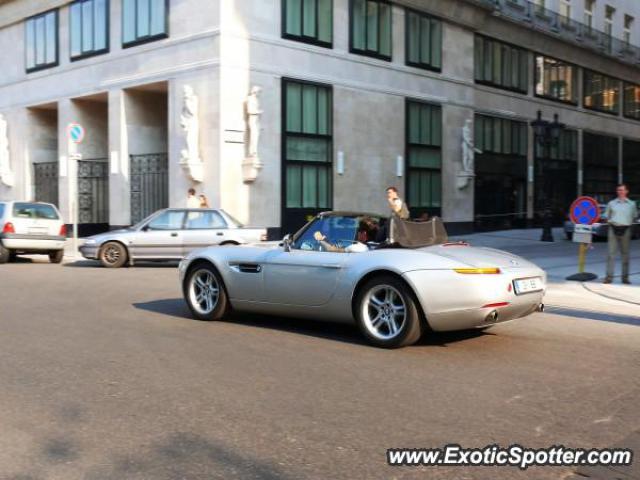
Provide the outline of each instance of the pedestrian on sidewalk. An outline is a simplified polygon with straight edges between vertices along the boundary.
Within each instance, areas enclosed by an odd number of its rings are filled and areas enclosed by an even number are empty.
[[[387,200],[392,213],[394,213],[404,220],[408,220],[410,215],[409,210],[406,204],[399,196],[398,191],[396,187],[391,186],[387,188],[386,192],[387,194]]]
[[[618,250],[620,250],[622,261],[622,282],[625,284],[630,284],[629,274],[630,264],[630,243],[633,223],[638,216],[637,204],[628,198],[629,190],[625,184],[620,184],[617,188],[617,198],[608,203],[605,214],[607,218],[609,226],[608,237],[608,256],[606,277],[603,283],[608,284],[612,282],[615,270],[615,263]]]
[[[188,193],[187,204],[187,208],[193,209],[194,208],[200,208],[201,203],[200,199],[196,196],[196,190],[193,188],[189,188]]]

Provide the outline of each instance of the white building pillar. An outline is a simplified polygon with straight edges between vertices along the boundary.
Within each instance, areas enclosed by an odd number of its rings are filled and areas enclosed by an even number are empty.
[[[109,222],[111,226],[123,226],[131,224],[129,147],[125,104],[126,98],[126,92],[122,90],[110,90],[108,101],[108,152],[110,177],[109,178]]]

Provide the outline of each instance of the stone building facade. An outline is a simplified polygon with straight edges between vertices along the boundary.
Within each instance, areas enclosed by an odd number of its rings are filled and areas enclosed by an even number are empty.
[[[186,189],[193,187],[243,222],[270,228],[274,237],[295,229],[310,215],[329,209],[386,212],[384,188],[396,185],[417,217],[425,213],[442,216],[454,232],[535,225],[544,201],[550,201],[558,218],[578,193],[606,198],[621,179],[640,192],[640,8],[636,1],[526,0],[103,0],[0,0],[0,112],[7,121],[8,154],[3,160],[15,181],[0,183],[0,199],[30,199],[57,203],[67,220],[75,210],[83,232],[132,224],[160,207],[186,205]],[[539,144],[530,125],[539,112],[549,121],[556,115],[565,127],[552,145]],[[197,105],[196,119],[185,125],[185,91],[191,91]],[[85,137],[79,145],[69,141],[68,126],[75,123],[84,126]],[[188,163],[188,138],[197,138],[198,165]],[[257,154],[249,147],[258,134]]]

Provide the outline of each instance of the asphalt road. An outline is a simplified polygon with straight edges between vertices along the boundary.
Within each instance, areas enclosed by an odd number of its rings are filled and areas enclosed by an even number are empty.
[[[394,468],[386,466],[387,447],[440,447],[450,442],[476,448],[491,444],[543,447],[558,444],[576,447],[604,447],[623,442],[640,430],[640,326],[633,322],[614,322],[543,313],[482,333],[431,336],[416,346],[392,352],[368,347],[354,328],[305,321],[260,317],[241,317],[214,324],[191,320],[181,298],[175,267],[137,267],[116,271],[97,268],[89,264],[60,266],[25,262],[0,266],[0,479],[9,479],[150,479],[357,479],[384,478],[473,479],[516,478],[554,479],[571,477],[572,469],[539,467],[523,472],[514,468]]]

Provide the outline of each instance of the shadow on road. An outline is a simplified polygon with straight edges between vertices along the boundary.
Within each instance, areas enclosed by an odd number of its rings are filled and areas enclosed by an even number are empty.
[[[149,261],[147,262],[136,262],[134,267],[124,266],[123,269],[130,268],[140,269],[149,268],[158,268],[167,269],[169,268],[174,269],[178,267],[178,262],[155,262]],[[63,264],[64,267],[79,268],[104,268],[98,260],[92,260],[84,259],[70,262]]]
[[[226,322],[251,327],[280,331],[347,343],[362,345],[370,345],[354,325],[297,318],[280,317],[245,313],[241,314],[232,314]],[[195,322],[190,313],[187,306],[182,298],[166,299],[142,303],[134,303],[133,306],[138,309],[182,319],[187,319]],[[438,346],[443,347],[453,343],[483,336],[495,335],[489,332],[478,330],[469,330],[467,331],[438,333],[434,332],[427,332],[417,344],[424,346]]]
[[[548,306],[545,312],[581,319],[592,320],[631,325],[640,326],[640,316],[623,315],[587,310],[552,306]]]

